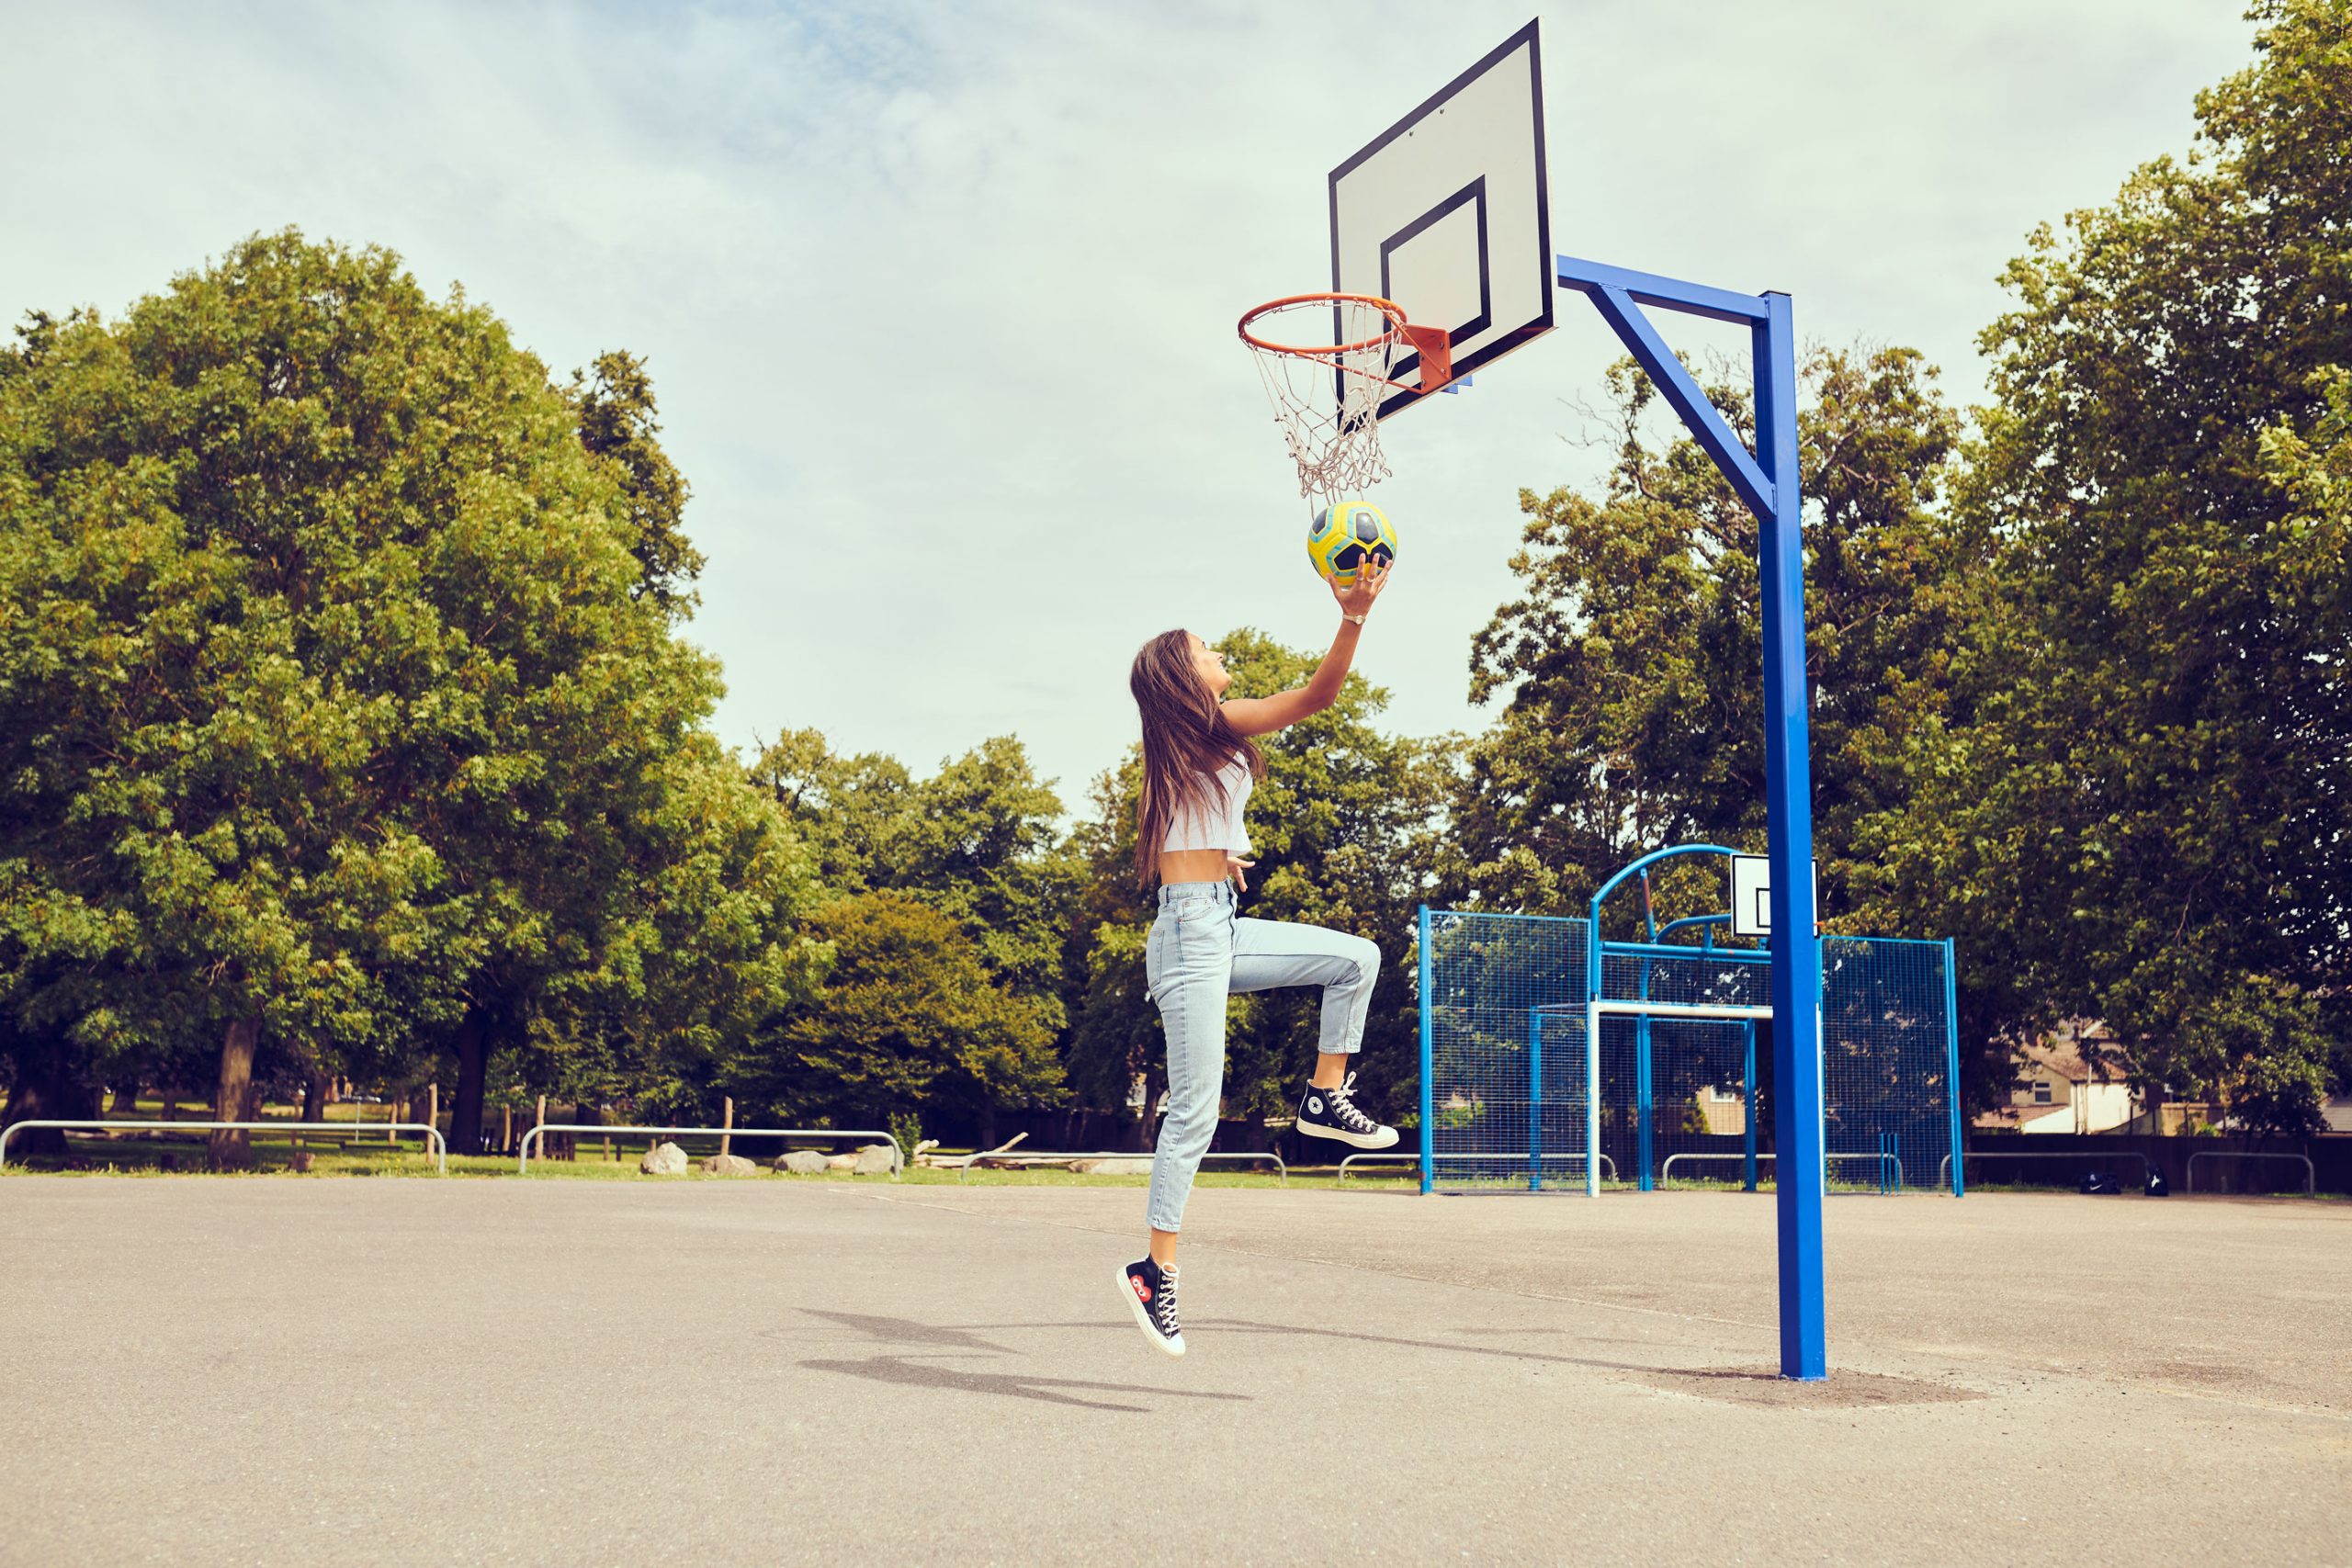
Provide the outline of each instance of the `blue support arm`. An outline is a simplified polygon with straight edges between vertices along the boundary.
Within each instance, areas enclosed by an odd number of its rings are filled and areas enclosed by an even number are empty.
[[[1599,288],[1589,292],[1601,314],[1739,494],[1744,503],[1759,517],[1769,517],[1774,511],[1773,483],[1766,478],[1748,450],[1629,294],[1615,288]]]

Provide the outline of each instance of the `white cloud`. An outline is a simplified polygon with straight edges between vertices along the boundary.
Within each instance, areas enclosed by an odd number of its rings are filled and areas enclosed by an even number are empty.
[[[0,236],[0,310],[124,305],[248,231],[283,226],[396,248],[431,288],[459,280],[560,372],[612,345],[649,355],[709,568],[695,635],[728,664],[727,738],[804,724],[924,767],[993,733],[1018,732],[1072,801],[1134,733],[1124,667],[1145,636],[1179,622],[1211,634],[1245,622],[1311,645],[1332,618],[1300,547],[1305,514],[1232,321],[1250,302],[1324,283],[1327,170],[1526,19],[1525,1],[1159,7],[1073,4],[800,9],[487,6],[415,0],[395,6],[83,5],[14,17],[0,117],[13,218]],[[1790,289],[1808,339],[1914,343],[1974,397],[1973,335],[2003,303],[1993,278],[2031,224],[2107,198],[2133,164],[2187,144],[2191,96],[2248,58],[2246,26],[2207,0],[1988,0],[1972,6],[1595,3],[1544,11],[1555,249],[1735,288]],[[1563,299],[1562,331],[1390,428],[1397,477],[1382,490],[1406,552],[1360,666],[1396,694],[1395,723],[1418,731],[1479,723],[1464,701],[1468,638],[1509,592],[1518,491],[1586,479],[1592,458],[1560,440],[1616,346],[1580,299]]]

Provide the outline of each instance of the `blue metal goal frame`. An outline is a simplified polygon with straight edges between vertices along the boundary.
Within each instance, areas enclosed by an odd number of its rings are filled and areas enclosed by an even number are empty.
[[[1778,1158],[1761,1148],[1756,1025],[1769,1019],[1770,943],[1718,941],[1715,929],[1734,923],[1727,909],[1662,920],[1648,892],[1653,868],[1681,856],[1734,856],[1724,845],[1692,844],[1653,851],[1611,877],[1578,917],[1421,908],[1420,1062],[1420,1190],[1563,1190],[1562,1164],[1589,1196],[1621,1179],[1647,1192],[1667,1179],[1678,1158],[1740,1161],[1745,1189],[1757,1190],[1762,1162]],[[1870,1161],[1861,1187],[1890,1194],[1950,1182],[1955,1198],[1964,1192],[1959,1114],[1955,944],[1950,940],[1825,935],[1820,1010],[1824,1023],[1825,1164]],[[1732,1082],[1742,1109],[1737,1153],[1681,1148],[1659,1163],[1662,1144],[1684,1138],[1699,1085],[1719,1093]],[[1644,895],[1633,924],[1603,920],[1611,897],[1636,881]],[[1612,1045],[1594,1049],[1611,1018],[1628,1025]],[[1558,1051],[1544,1037],[1560,1024],[1579,1028]],[[1604,1119],[1622,1141],[1611,1157],[1602,1137]],[[1936,1183],[1923,1177],[1939,1148],[1944,1154]],[[1679,1110],[1661,1121],[1662,1091]]]

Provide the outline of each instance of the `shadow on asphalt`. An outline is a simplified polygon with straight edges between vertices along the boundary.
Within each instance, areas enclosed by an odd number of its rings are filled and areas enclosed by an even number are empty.
[[[1100,1393],[1168,1396],[1199,1400],[1251,1402],[1246,1394],[1035,1376],[1031,1374],[978,1372],[929,1364],[924,1359],[885,1354],[862,1360],[809,1359],[797,1363],[804,1369],[836,1373],[887,1383],[968,1392],[1106,1411],[1148,1413],[1151,1406],[1081,1398],[1057,1390],[1081,1390]]]
[[[802,1313],[861,1333],[878,1343],[937,1347],[995,1354],[1017,1353],[985,1339],[966,1329],[928,1325],[904,1318],[802,1308]]]
[[[1635,1363],[1520,1348],[1464,1344],[1353,1330],[1240,1320],[1203,1319],[1187,1325],[1194,1333],[1232,1333],[1337,1339],[1481,1358],[1572,1365],[1607,1371],[1646,1373],[1664,1370],[1656,1363]],[[1127,1325],[1105,1320],[1100,1321],[983,1325],[992,1330],[1037,1329],[1122,1330]]]
[[[1150,1406],[1080,1396],[1080,1393],[1249,1402],[1247,1394],[969,1370],[939,1363],[973,1355],[1018,1357],[1024,1353],[986,1337],[1035,1330],[1133,1332],[1127,1325],[1109,1319],[949,1325],[900,1317],[803,1308],[802,1314],[890,1350],[863,1359],[816,1359],[798,1361],[800,1368],[888,1383],[971,1393],[1109,1411],[1146,1414]],[[1794,1384],[1768,1369],[1677,1366],[1328,1327],[1241,1320],[1203,1319],[1191,1325],[1195,1334],[1264,1336],[1355,1342],[1447,1355],[1574,1366],[1614,1373],[1659,1390],[1758,1407],[1837,1408],[1965,1400],[1983,1397],[1971,1390],[1849,1371],[1826,1383]],[[807,1330],[772,1329],[761,1337],[783,1340],[799,1338]],[[910,1346],[931,1353],[907,1354]]]
[[[1134,1332],[1126,1323],[1109,1317],[1081,1321],[1002,1323],[961,1326],[928,1324],[909,1318],[804,1308],[799,1312],[856,1333],[879,1345],[958,1350],[985,1354],[1017,1355],[1022,1353],[981,1337],[985,1334],[1046,1330]],[[1461,1343],[1317,1326],[1204,1317],[1189,1325],[1193,1333],[1231,1333],[1344,1340],[1473,1357],[1581,1366],[1607,1371],[1642,1373],[1675,1370],[1652,1362],[1630,1362],[1523,1348]],[[789,1339],[800,1337],[787,1328],[762,1332],[763,1338]]]
[[[1151,1406],[1082,1397],[1066,1391],[1248,1402],[1250,1395],[1125,1383],[1058,1378],[1019,1372],[976,1371],[936,1363],[955,1357],[969,1355],[1016,1356],[1023,1354],[964,1327],[929,1324],[903,1317],[803,1308],[798,1311],[881,1346],[922,1348],[946,1354],[918,1355],[887,1353],[858,1359],[818,1359],[798,1361],[800,1368],[892,1384],[940,1389],[1124,1413],[1148,1413]],[[762,1337],[785,1340],[800,1337],[795,1329],[763,1330]]]
[[[802,1314],[888,1349],[863,1359],[817,1358],[797,1363],[807,1370],[899,1385],[939,1389],[1123,1413],[1148,1413],[1151,1406],[1080,1395],[1087,1393],[1250,1402],[1249,1394],[1050,1377],[1013,1371],[977,1371],[940,1363],[970,1355],[1019,1357],[1023,1353],[986,1336],[1046,1330],[1134,1332],[1130,1325],[1114,1319],[951,1325],[896,1316],[802,1308]],[[1239,1320],[1204,1319],[1193,1325],[1194,1332],[1345,1340],[1461,1356],[1571,1365],[1650,1376],[1667,1371],[1654,1365],[1332,1328]],[[787,1341],[803,1337],[808,1329],[777,1328],[762,1331],[761,1337]]]

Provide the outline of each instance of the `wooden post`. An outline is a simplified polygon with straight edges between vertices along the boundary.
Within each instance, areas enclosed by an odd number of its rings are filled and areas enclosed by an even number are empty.
[[[732,1125],[734,1117],[734,1103],[731,1097],[724,1097],[723,1101],[722,1125],[723,1129],[719,1152],[721,1157],[730,1153]]]
[[[547,1103],[547,1096],[543,1093],[537,1097],[535,1127],[545,1126]],[[545,1135],[543,1134],[538,1140],[539,1154],[543,1159],[548,1157],[549,1152],[547,1146]]]
[[[501,1149],[502,1154],[511,1154],[513,1150],[513,1138],[512,1130],[513,1108],[510,1104],[502,1107],[502,1119]]]
[[[427,1125],[437,1129],[439,1117],[438,1098],[438,1087],[436,1082],[428,1087],[428,1108],[424,1120]],[[432,1140],[428,1137],[425,1141],[427,1154],[431,1151]]]

